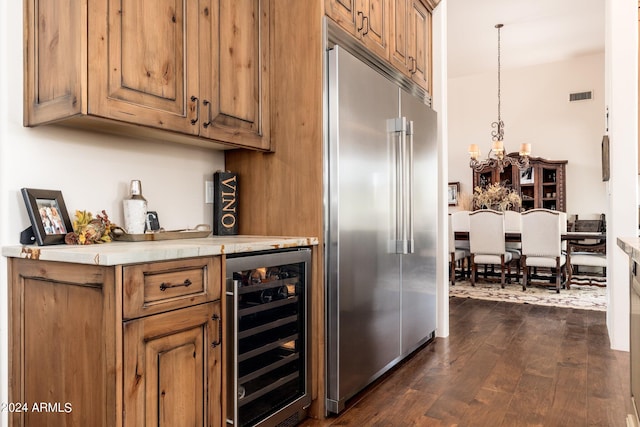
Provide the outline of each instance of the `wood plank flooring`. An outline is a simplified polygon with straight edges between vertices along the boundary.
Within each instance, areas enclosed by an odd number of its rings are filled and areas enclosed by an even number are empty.
[[[478,300],[452,297],[450,301],[450,337],[440,338],[415,353],[412,357],[347,403],[347,409],[338,416],[322,420],[305,420],[302,427],[339,426],[501,426],[508,427],[523,426],[570,427],[583,426],[626,426],[626,417],[632,410],[629,394],[629,353],[610,350],[604,312]]]

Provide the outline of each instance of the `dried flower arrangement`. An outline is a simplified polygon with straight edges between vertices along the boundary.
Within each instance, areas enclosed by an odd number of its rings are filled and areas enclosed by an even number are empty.
[[[518,193],[498,183],[494,183],[486,187],[477,187],[474,189],[473,202],[475,208],[478,209],[487,208],[502,211],[521,207],[521,198]]]
[[[104,210],[94,218],[90,212],[76,210],[73,222],[73,232],[69,232],[65,237],[65,243],[70,244],[76,244],[85,245],[97,243],[107,243],[112,241],[113,237],[112,230],[118,226],[110,221],[107,214]]]
[[[467,211],[471,211],[473,208],[473,195],[469,193],[465,192],[461,192],[458,197],[458,206],[460,210]]]

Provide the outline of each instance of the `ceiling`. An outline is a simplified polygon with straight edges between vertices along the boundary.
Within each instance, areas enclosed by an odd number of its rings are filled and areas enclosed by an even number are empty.
[[[447,0],[447,10],[448,76],[451,78],[497,70],[497,31],[495,24],[500,23],[504,24],[501,33],[501,68],[506,69],[565,60],[570,58],[604,51],[605,0]]]

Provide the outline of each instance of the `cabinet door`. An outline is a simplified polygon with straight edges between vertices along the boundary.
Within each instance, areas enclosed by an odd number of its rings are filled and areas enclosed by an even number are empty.
[[[198,35],[199,28],[198,1],[178,0],[109,0],[91,3],[89,22],[91,29],[89,39],[89,100],[89,114],[190,134],[198,134]]]
[[[412,78],[415,82],[426,90],[431,94],[431,14],[420,0],[411,0],[411,5],[409,17],[409,54],[412,64],[409,64],[411,72]]]
[[[124,345],[124,427],[141,426],[221,426],[221,347],[220,302],[212,302],[170,312],[141,318],[124,323],[123,331]]]
[[[118,354],[114,344],[116,310],[113,300],[116,286],[112,268],[28,259],[8,258],[9,284],[9,403],[27,403],[27,407],[19,406],[20,411],[9,411],[9,425],[13,427],[52,426],[81,426],[104,427],[116,425],[116,412],[117,400],[112,379],[116,370]],[[40,407],[40,402],[48,404],[47,409],[34,410],[34,404]]]
[[[363,43],[373,52],[377,54],[380,58],[388,59],[389,53],[388,35],[389,33],[388,25],[389,7],[389,0],[361,0],[360,12],[363,14],[364,19],[360,33]]]
[[[268,149],[270,136],[269,105],[269,4],[267,0],[214,0],[210,18],[213,28],[219,27],[216,31],[212,31],[209,38],[203,39],[201,61],[201,90],[202,96],[200,134],[205,137],[250,147]]]
[[[404,74],[408,75],[411,64],[409,59],[408,44],[409,40],[408,27],[409,18],[408,7],[409,0],[390,0],[389,23],[389,50],[390,60],[391,64]]]
[[[358,9],[360,0],[325,0],[325,13],[329,17],[343,28],[354,36],[358,36],[357,25],[362,23],[363,15],[359,17],[359,22],[356,22]]]
[[[82,91],[83,57],[86,65],[86,58],[82,52],[83,41],[86,40],[86,29],[83,24],[86,20],[81,2],[73,0],[48,1],[36,0],[24,1],[24,38],[25,42],[24,65],[24,111],[23,118],[25,126],[31,126],[69,117],[80,114],[86,107]]]
[[[388,59],[388,36],[389,32],[388,28],[389,0],[325,0],[325,13],[343,28],[351,34],[363,42],[368,49],[384,59]]]

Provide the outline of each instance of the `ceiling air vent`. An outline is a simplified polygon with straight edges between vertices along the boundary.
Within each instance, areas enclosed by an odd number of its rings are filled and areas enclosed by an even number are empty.
[[[569,101],[571,102],[578,101],[591,100],[592,98],[592,91],[585,91],[587,92],[570,93],[569,97]]]

